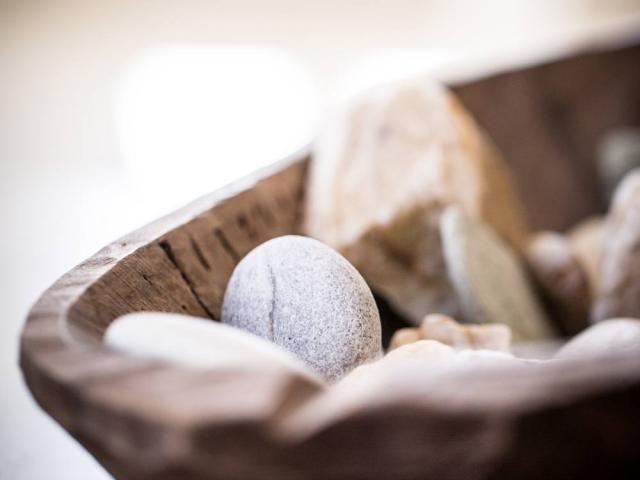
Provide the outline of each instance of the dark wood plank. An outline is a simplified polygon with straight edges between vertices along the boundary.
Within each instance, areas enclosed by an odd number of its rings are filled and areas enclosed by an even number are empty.
[[[535,229],[564,230],[579,220],[591,214],[603,211],[606,205],[598,184],[596,166],[598,143],[606,131],[614,127],[640,125],[640,44],[614,51],[590,53],[500,74],[454,87],[461,100],[490,135],[514,170],[530,221]]]

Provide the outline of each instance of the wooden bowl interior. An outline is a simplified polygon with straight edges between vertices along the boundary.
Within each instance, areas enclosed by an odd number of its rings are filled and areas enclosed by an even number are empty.
[[[598,465],[638,468],[637,446],[640,441],[637,407],[640,396],[640,353],[567,365],[546,364],[526,371],[502,371],[449,379],[433,388],[408,371],[377,391],[366,391],[357,406],[331,389],[323,390],[297,376],[196,370],[118,354],[103,347],[100,340],[109,323],[122,314],[146,310],[177,312],[218,320],[225,287],[236,263],[255,246],[275,236],[301,232],[308,151],[304,152],[199,200],[111,244],[58,280],[35,304],[22,331],[20,361],[26,383],[40,405],[91,452],[117,478],[139,479],[268,478],[382,478],[602,478]],[[582,217],[605,209],[598,190],[595,153],[598,138],[611,127],[640,125],[640,45],[586,54],[453,87],[497,144],[513,168],[534,228],[564,229]],[[379,298],[385,337],[404,322]]]
[[[606,207],[597,182],[597,143],[608,130],[619,126],[640,125],[640,47],[634,46],[612,52],[589,54],[503,74],[453,87],[464,103],[498,145],[513,169],[533,227],[562,230],[588,215],[603,212]],[[118,262],[84,292],[69,309],[67,318],[69,331],[74,339],[96,343],[110,322],[122,314],[143,310],[177,312],[218,320],[225,287],[234,266],[251,249],[272,237],[301,232],[305,176],[307,157],[305,153],[284,171],[259,183],[256,187],[218,204],[135,249],[124,240],[107,248],[101,261],[108,265],[109,258],[120,257]],[[385,344],[393,331],[406,324],[380,297],[376,296],[383,320]],[[145,237],[144,232],[137,232],[137,237]]]
[[[222,201],[175,228],[146,243],[139,245],[135,238],[124,239],[106,248],[94,263],[102,261],[107,265],[117,259],[117,263],[90,285],[69,309],[67,319],[70,334],[76,341],[93,343],[100,342],[105,329],[111,321],[124,314],[143,310],[181,313],[218,320],[226,284],[237,262],[254,247],[274,237],[300,232],[304,178],[308,157],[304,154],[282,171],[257,183],[254,187]],[[146,238],[145,231],[136,236]]]

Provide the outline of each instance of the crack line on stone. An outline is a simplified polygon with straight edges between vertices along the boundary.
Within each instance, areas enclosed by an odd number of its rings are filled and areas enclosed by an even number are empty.
[[[275,324],[274,313],[276,305],[276,277],[273,271],[272,266],[267,255],[265,255],[266,259],[267,269],[269,273],[270,280],[271,286],[271,302],[270,309],[268,314],[270,322],[269,321],[270,330],[269,334],[272,341],[274,340],[275,332]]]

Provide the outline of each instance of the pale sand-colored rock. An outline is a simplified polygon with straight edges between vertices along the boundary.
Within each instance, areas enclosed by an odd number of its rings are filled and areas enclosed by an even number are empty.
[[[412,328],[402,328],[394,332],[389,344],[389,350],[393,350],[401,346],[421,340],[422,338],[420,330],[417,328]]]
[[[576,336],[561,348],[554,356],[555,359],[568,359],[591,355],[602,355],[620,353],[634,351],[640,351],[640,320],[629,318],[608,319],[592,326],[580,334]]]
[[[427,359],[433,361],[447,360],[453,358],[456,353],[455,349],[450,346],[438,341],[432,340],[420,340],[402,346],[387,353],[383,359],[378,362],[387,362],[410,358],[413,359]]]
[[[512,184],[512,179],[498,152],[454,96],[443,87],[424,81],[375,88],[328,122],[328,126],[317,142],[309,176],[306,210],[306,232],[334,247],[348,258],[376,291],[385,296],[393,306],[417,325],[425,314],[437,312],[457,315],[459,306],[455,294],[446,276],[438,232],[438,220],[444,205],[457,204],[468,214],[486,222],[509,244],[517,248],[521,247],[527,231],[519,199]]]
[[[281,348],[256,336],[221,323],[185,315],[159,312],[140,312],[121,316],[109,325],[104,336],[104,343],[111,348],[127,354],[166,361],[193,368],[222,369],[247,369],[263,371],[287,371],[304,377],[317,384],[324,384],[323,380],[293,355]]]
[[[592,312],[592,321],[599,321],[609,318],[630,317],[640,319],[640,169],[635,169],[624,178],[615,193],[612,206],[606,218],[603,232],[602,247],[602,256],[600,261],[599,282]]]
[[[449,207],[441,219],[441,234],[448,273],[458,295],[467,321],[475,323],[496,323],[510,325],[515,340],[522,341],[544,340],[553,337],[554,332],[535,295],[524,270],[514,252],[488,227],[455,207]]]
[[[604,216],[597,215],[588,218],[575,225],[567,234],[571,247],[585,271],[587,276],[592,299],[598,287],[599,264],[602,253],[602,244],[604,221]]]
[[[507,325],[499,324],[485,324],[481,325],[467,324],[461,324],[449,317],[441,314],[432,314],[425,317],[420,327],[414,328],[403,328],[394,333],[389,346],[389,351],[420,340],[434,340],[457,349],[483,349],[510,352],[511,330]]]
[[[377,359],[382,355],[381,328],[378,310],[369,287],[355,268],[339,254],[319,241],[306,237],[289,235],[270,240],[260,245],[246,255],[235,268],[227,286],[222,307],[222,321],[228,324],[267,339],[293,353],[326,379],[334,381],[359,365]]]
[[[549,315],[561,332],[566,335],[575,335],[589,326],[589,313],[591,305],[591,294],[587,275],[573,250],[567,237],[553,232],[540,232],[533,236],[528,243],[525,252],[524,258],[529,271],[547,308]]]
[[[495,324],[489,323],[480,325],[470,324],[460,324],[455,320],[444,315],[437,314],[433,314],[425,317],[420,328],[421,338],[435,340],[458,349],[491,350],[509,352],[511,341],[511,330],[506,324]]]

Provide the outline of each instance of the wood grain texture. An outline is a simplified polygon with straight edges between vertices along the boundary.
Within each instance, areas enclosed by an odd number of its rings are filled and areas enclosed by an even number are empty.
[[[606,206],[604,193],[598,184],[597,165],[597,147],[604,133],[615,127],[640,125],[640,45],[636,44],[618,50],[589,53],[515,71],[502,73],[477,81],[453,87],[464,105],[487,131],[500,149],[514,171],[532,226],[536,229],[564,230],[589,214],[604,211]]]
[[[308,152],[303,152],[232,186],[203,198],[106,247],[57,281],[34,305],[22,332],[20,361],[26,383],[40,405],[90,451],[118,479],[373,479],[588,478],[637,473],[640,467],[640,352],[538,366],[529,369],[499,368],[479,375],[462,372],[437,381],[417,381],[422,372],[407,370],[396,377],[347,394],[339,389],[323,390],[294,375],[197,370],[122,356],[103,348],[100,339],[108,324],[123,313],[147,310],[187,313],[217,321],[226,284],[235,264],[254,246],[274,236],[299,232]],[[589,188],[577,196],[593,193],[592,137],[608,126],[633,121],[640,92],[631,60],[639,58],[639,46],[589,55],[493,77],[457,88],[460,95],[513,161],[517,174],[538,187],[527,190],[532,215],[538,224],[559,225],[598,208],[593,201],[579,206],[571,192],[553,195],[557,212],[532,201],[540,186],[557,180],[581,182]],[[537,110],[547,102],[562,106],[563,115],[550,120]],[[607,82],[594,72],[595,86],[584,86],[594,65],[607,65]],[[556,136],[558,118],[572,118],[561,142]],[[579,154],[558,154],[565,137]],[[401,321],[385,310],[385,324],[392,331]],[[560,167],[546,166],[548,152]],[[560,176],[557,167],[574,173]]]

